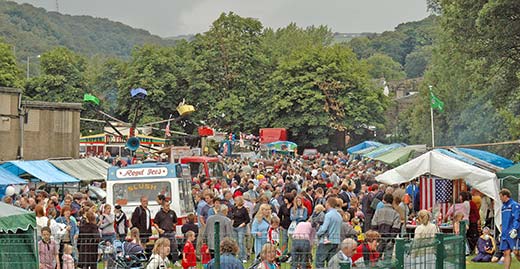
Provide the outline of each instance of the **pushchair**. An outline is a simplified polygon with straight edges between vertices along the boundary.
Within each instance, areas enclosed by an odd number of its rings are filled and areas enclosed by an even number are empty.
[[[144,268],[146,265],[148,260],[144,250],[140,245],[134,243],[128,242],[122,242],[118,240],[114,240],[112,245],[110,241],[101,241],[98,246],[100,250],[107,258],[107,267],[112,269],[137,269]]]

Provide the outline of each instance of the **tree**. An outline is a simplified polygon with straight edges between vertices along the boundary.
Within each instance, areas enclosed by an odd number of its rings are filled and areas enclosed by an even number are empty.
[[[427,85],[433,85],[437,96],[445,102],[445,113],[436,115],[436,137],[438,145],[449,145],[492,142],[516,139],[520,136],[518,131],[520,110],[520,78],[517,71],[520,67],[520,55],[517,42],[519,25],[517,16],[520,12],[520,2],[511,0],[492,1],[480,0],[439,0],[430,2],[438,4],[442,11],[437,38],[432,53],[430,68],[426,71],[424,83],[420,93],[420,101],[412,109],[406,121],[410,142],[427,142],[429,133],[421,131],[428,128],[428,116],[429,102],[427,96]],[[504,156],[513,156],[514,149],[510,147],[497,149]]]
[[[406,56],[404,69],[407,77],[412,78],[422,77],[429,63],[432,56],[432,46],[424,46],[426,47],[421,47],[412,52]]]
[[[31,98],[37,100],[60,102],[81,102],[83,98],[83,94],[87,91],[87,82],[83,75],[86,68],[86,60],[81,56],[63,47],[59,47],[42,54],[40,66],[42,72],[40,76],[31,79],[27,82],[26,91],[26,95]]]
[[[21,72],[16,64],[16,60],[13,53],[12,46],[8,44],[4,43],[0,41],[0,86],[5,87],[21,87],[22,83],[20,82],[22,81],[20,77]]]
[[[262,41],[262,24],[257,20],[249,18],[243,18],[233,13],[227,14],[223,13],[212,25],[209,31],[201,35],[197,35],[193,41],[195,62],[197,63],[195,71],[190,79],[192,83],[190,90],[197,93],[207,113],[205,117],[224,130],[231,131],[251,131],[257,129],[258,125],[254,120],[260,107],[258,103],[258,96],[271,71]]]
[[[402,67],[399,63],[395,61],[389,56],[380,53],[376,53],[368,58],[366,61],[369,67],[369,71],[368,71],[372,78],[377,79],[383,78],[387,80],[399,80],[405,78],[406,74],[404,72]]]
[[[278,70],[274,72],[269,85],[270,93],[277,93],[264,96],[263,101],[263,107],[266,111],[264,121],[267,127],[284,127],[290,130],[295,141],[302,146],[323,146],[329,143],[328,137],[338,131],[360,131],[362,125],[377,125],[383,122],[382,114],[387,105],[381,89],[374,89],[369,82],[367,67],[359,61],[351,50],[342,46],[337,45],[330,47],[316,46],[297,51],[280,63]]]

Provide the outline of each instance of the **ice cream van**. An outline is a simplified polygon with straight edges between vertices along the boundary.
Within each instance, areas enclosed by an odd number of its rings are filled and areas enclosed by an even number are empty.
[[[194,212],[194,206],[191,191],[191,179],[189,166],[185,164],[173,163],[144,163],[122,167],[113,166],[108,169],[107,183],[106,187],[107,191],[107,202],[113,206],[119,204],[129,219],[136,207],[140,205],[140,198],[144,196],[148,197],[148,207],[150,210],[153,218],[160,209],[160,205],[156,201],[157,196],[161,194],[172,201],[171,205],[171,209],[175,211],[178,218],[177,234],[180,234],[180,230],[182,223],[182,219],[186,217],[188,213]]]

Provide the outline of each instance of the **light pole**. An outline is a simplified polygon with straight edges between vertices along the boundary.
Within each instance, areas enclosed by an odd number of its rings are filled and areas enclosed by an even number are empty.
[[[26,65],[27,71],[26,69],[27,81],[30,77],[30,58],[40,58],[41,55],[36,55],[38,56],[27,56],[27,63],[26,61],[27,67]]]

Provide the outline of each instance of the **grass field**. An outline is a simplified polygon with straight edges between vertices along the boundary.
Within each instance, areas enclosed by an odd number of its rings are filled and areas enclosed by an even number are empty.
[[[466,267],[468,269],[503,269],[504,265],[503,264],[491,263],[479,263],[471,262],[471,258],[473,258],[473,256],[469,256],[466,260],[468,261]],[[511,267],[513,269],[519,269],[520,267],[520,262],[514,258]],[[290,269],[290,264],[288,263],[283,263],[280,269]],[[243,265],[245,269],[249,268],[250,264],[251,263],[247,263]],[[98,269],[103,269],[103,264],[101,263],[99,264],[98,265]],[[199,263],[197,267],[197,268],[202,269],[203,269],[203,265]],[[172,265],[170,268],[178,269],[183,267],[176,267]]]

